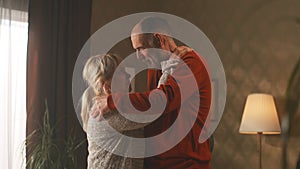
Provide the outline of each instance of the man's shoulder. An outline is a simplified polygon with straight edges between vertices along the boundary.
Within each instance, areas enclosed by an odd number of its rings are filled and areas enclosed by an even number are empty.
[[[199,54],[195,51],[193,50],[189,52],[188,52],[184,55],[180,57],[184,62],[193,62],[197,63],[199,62],[203,63],[204,62],[204,58]]]

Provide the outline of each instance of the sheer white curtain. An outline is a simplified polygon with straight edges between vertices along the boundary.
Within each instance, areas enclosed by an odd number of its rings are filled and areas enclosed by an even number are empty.
[[[26,67],[27,47],[28,25],[27,20],[28,16],[27,12],[16,10],[9,7],[15,7],[0,0],[0,79],[0,145],[0,166],[4,169],[20,169],[26,167],[21,167],[23,160],[25,160],[25,153],[22,154],[22,145],[24,142],[26,135]]]

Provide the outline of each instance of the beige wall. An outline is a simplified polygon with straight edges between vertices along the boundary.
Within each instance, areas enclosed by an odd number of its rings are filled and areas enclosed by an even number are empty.
[[[218,52],[223,63],[227,80],[227,101],[224,113],[221,121],[215,133],[215,148],[212,157],[212,169],[249,169],[258,168],[256,146],[256,135],[242,135],[238,133],[241,118],[246,97],[249,93],[256,92],[263,92],[270,93],[274,95],[278,104],[278,109],[281,115],[283,112],[282,103],[286,89],[288,80],[290,76],[296,61],[300,58],[300,24],[295,23],[294,17],[300,18],[300,1],[293,0],[289,1],[233,0],[220,1],[196,0],[184,0],[180,1],[170,0],[159,1],[155,0],[150,1],[142,0],[119,0],[121,1],[113,0],[108,1],[102,0],[93,0],[91,32],[95,32],[98,28],[113,20],[126,15],[138,12],[158,11],[173,14],[188,20],[197,26],[207,35],[214,45]],[[263,169],[281,169],[281,140],[279,136],[263,136]],[[288,151],[290,168],[294,169],[296,161],[300,152],[300,147],[299,134],[291,138]],[[115,49],[124,56],[133,51],[128,38],[120,43],[124,43]],[[299,125],[293,128],[300,128]]]

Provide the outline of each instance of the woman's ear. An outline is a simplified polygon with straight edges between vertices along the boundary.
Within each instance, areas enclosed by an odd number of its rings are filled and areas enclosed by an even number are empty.
[[[106,94],[110,94],[111,92],[111,88],[110,84],[104,83],[102,86],[104,91]]]
[[[97,81],[96,82],[94,88],[94,90],[96,94],[96,95],[100,95],[103,91],[103,87],[104,83],[99,80]]]

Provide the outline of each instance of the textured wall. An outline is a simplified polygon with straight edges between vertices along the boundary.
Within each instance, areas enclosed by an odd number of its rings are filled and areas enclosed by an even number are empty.
[[[173,14],[188,20],[200,28],[208,37],[212,42],[217,50],[223,63],[227,80],[227,101],[224,113],[221,121],[215,133],[215,147],[212,158],[212,169],[251,169],[258,168],[258,155],[256,149],[256,135],[242,135],[238,133],[241,118],[246,97],[249,93],[256,92],[264,92],[274,94],[277,103],[279,114],[283,114],[283,106],[284,96],[288,81],[296,61],[300,58],[300,25],[295,18],[300,18],[300,1],[292,0],[286,1],[236,0],[216,1],[200,0],[178,1],[173,0],[157,1],[136,0],[126,1],[119,1],[113,0],[109,1],[99,0],[94,0],[92,16],[91,31],[94,32],[103,25],[119,17],[138,12],[158,11]],[[263,136],[263,169],[281,169],[281,138],[278,136]],[[289,163],[289,168],[294,169],[300,150],[300,140],[299,123],[291,139],[288,149]],[[127,53],[132,49],[128,40],[121,50]],[[299,121],[299,111],[298,118],[293,121]]]

